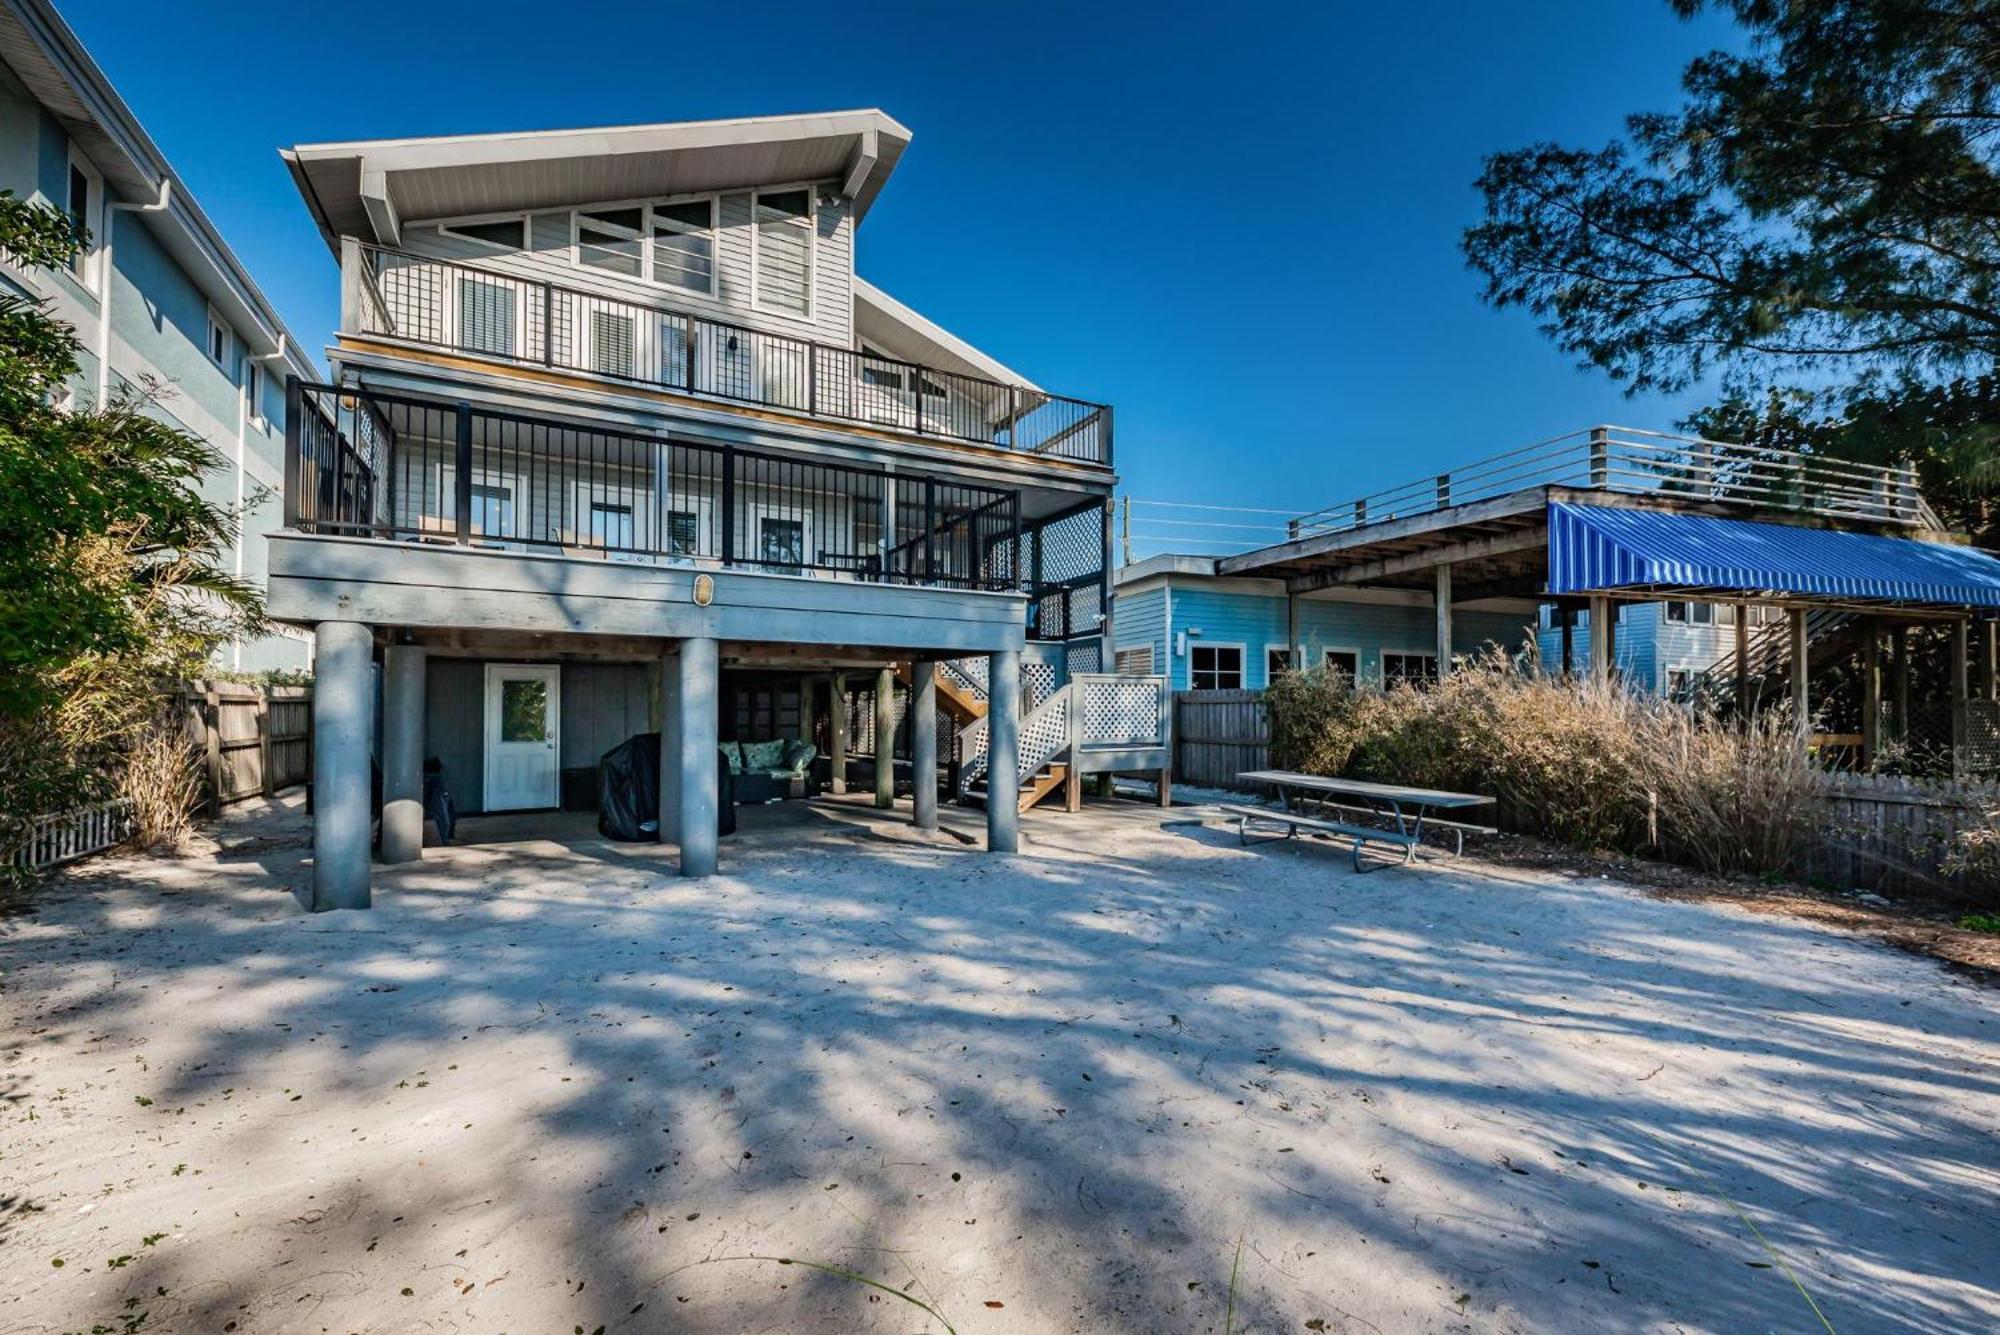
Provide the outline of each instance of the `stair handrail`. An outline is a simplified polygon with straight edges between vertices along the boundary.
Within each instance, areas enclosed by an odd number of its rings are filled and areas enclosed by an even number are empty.
[[[1754,678],[1771,674],[1788,661],[1790,628],[1788,617],[1760,626],[1749,639],[1749,674]],[[1689,696],[1718,709],[1733,703],[1737,683],[1736,650],[1733,646],[1696,675]],[[1806,623],[1808,650],[1813,642],[1849,623],[1854,614],[1844,609],[1819,607],[1808,611]],[[1738,614],[1743,615],[1748,608],[1738,608]]]
[[[1017,748],[1017,769],[1019,779],[1024,782],[1042,768],[1068,751],[1071,745],[1070,701],[1072,687],[1066,683],[1029,711],[1020,721]],[[967,726],[960,734],[962,750],[968,752],[960,767],[960,792],[964,791],[985,776],[989,763],[989,716]]]

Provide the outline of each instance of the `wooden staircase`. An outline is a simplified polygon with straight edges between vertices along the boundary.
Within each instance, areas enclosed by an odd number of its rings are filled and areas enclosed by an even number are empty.
[[[1052,794],[1065,789],[1070,775],[1070,767],[1067,763],[1055,762],[1044,766],[1021,783],[1017,809],[1024,813],[1036,806]],[[987,790],[983,780],[965,788],[962,797],[968,804],[984,806],[987,799]]]
[[[986,716],[987,702],[969,693],[960,686],[950,673],[938,669],[933,676],[938,701],[941,708],[962,728]],[[906,687],[912,686],[911,663],[897,662],[894,669],[897,681]]]

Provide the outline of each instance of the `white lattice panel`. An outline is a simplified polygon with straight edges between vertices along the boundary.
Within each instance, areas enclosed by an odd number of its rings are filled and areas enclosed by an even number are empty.
[[[1085,745],[1158,745],[1164,743],[1161,721],[1164,715],[1165,681],[1157,677],[1080,677],[1073,687],[1081,690],[1082,738]]]
[[[1032,707],[1039,707],[1054,694],[1059,684],[1057,668],[1053,663],[1037,661],[1023,662],[1021,670],[1023,683],[1027,686]]]

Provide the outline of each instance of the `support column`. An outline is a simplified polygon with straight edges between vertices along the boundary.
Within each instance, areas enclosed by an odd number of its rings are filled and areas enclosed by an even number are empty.
[[[1434,570],[1434,598],[1437,670],[1440,682],[1450,674],[1453,642],[1452,619],[1452,567],[1447,563],[1440,563]]]
[[[1950,643],[1951,661],[1949,665],[1952,771],[1954,777],[1961,777],[1966,767],[1966,752],[1970,739],[1969,697],[1970,693],[1969,667],[1970,629],[1967,619],[1957,619],[1952,624]]]
[[[1894,703],[1893,734],[1898,741],[1907,744],[1910,737],[1910,672],[1911,637],[1908,626],[1895,626],[1890,631],[1893,653],[1890,665],[1890,686]]]
[[[890,809],[894,802],[894,772],[895,726],[894,697],[895,675],[892,667],[884,666],[877,671],[874,695],[875,770],[874,781],[874,805],[879,809]]]
[[[383,802],[381,821],[381,859],[386,863],[404,863],[421,858],[424,817],[422,800],[425,723],[426,651],[418,646],[392,645],[385,650],[382,756]]]
[[[1981,623],[1978,629],[1979,659],[1978,698],[1990,701],[2000,697],[2000,621],[1987,620]]]
[[[1003,649],[988,656],[988,700],[987,835],[989,852],[1013,853],[1018,851],[1019,758],[1018,741],[1020,714],[1020,651]]]
[[[1737,718],[1739,728],[1747,732],[1750,726],[1750,647],[1749,606],[1737,606],[1734,627],[1735,683]]]
[[[1575,609],[1556,608],[1557,613],[1561,618],[1561,640],[1562,674],[1566,679],[1574,674],[1574,631]]]
[[[682,642],[679,661],[680,727],[679,821],[680,869],[683,876],[700,877],[714,873],[717,867],[718,813],[719,718],[718,714],[719,646],[713,637],[697,637]]]
[[[935,665],[928,661],[916,661],[911,666],[912,685],[909,712],[913,776],[913,802],[914,824],[921,830],[931,831],[937,829],[937,733]]]
[[[680,842],[681,794],[681,688],[679,655],[675,654],[662,659],[658,703],[660,726],[658,840],[662,843]]]
[[[1307,667],[1304,650],[1300,633],[1298,595],[1288,590],[1286,600],[1287,620],[1287,657],[1293,671],[1304,671]]]
[[[843,795],[847,792],[848,712],[846,676],[841,672],[834,672],[831,678],[830,695],[830,794]]]
[[[1610,599],[1602,595],[1591,595],[1589,602],[1589,638],[1590,670],[1592,678],[1599,682],[1609,681],[1615,661],[1615,648]]]
[[[367,625],[329,620],[315,627],[315,678],[313,698],[313,910],[366,909],[371,905],[370,739],[374,714],[371,685],[372,631]]]
[[[1871,766],[1877,757],[1881,741],[1881,713],[1882,681],[1881,626],[1876,618],[1863,618],[1862,720],[1862,762],[1864,767]]]
[[[1788,613],[1789,654],[1791,678],[1791,699],[1796,727],[1802,740],[1809,739],[1812,729],[1811,703],[1809,696],[1809,650],[1806,608],[1794,607]]]

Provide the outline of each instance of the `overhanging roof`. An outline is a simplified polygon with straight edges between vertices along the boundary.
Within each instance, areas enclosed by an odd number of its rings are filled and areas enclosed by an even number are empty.
[[[853,201],[857,221],[866,213],[910,140],[910,131],[878,109],[581,129],[304,144],[282,154],[330,246],[346,234],[394,244],[400,221],[571,207],[581,204],[834,179]]]
[[[1871,534],[1642,509],[1554,502],[1548,506],[1548,592],[1557,596],[1609,591],[1651,594],[1698,591],[1958,610],[2000,608],[2000,559],[1971,547]]]
[[[864,342],[910,361],[1033,390],[1038,388],[1023,376],[939,326],[856,275],[853,286],[856,332]]]
[[[305,347],[289,332],[279,315],[153,140],[73,32],[47,0],[0,0],[0,57],[102,173],[112,201],[158,207],[134,215],[146,225],[257,356],[283,355],[294,374],[310,379],[318,374]]]

